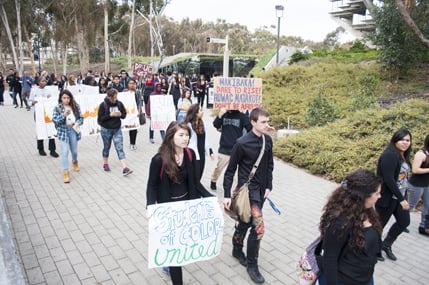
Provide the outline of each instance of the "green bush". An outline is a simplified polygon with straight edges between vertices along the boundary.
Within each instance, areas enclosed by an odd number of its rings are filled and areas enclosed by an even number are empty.
[[[388,109],[375,108],[354,112],[347,117],[321,127],[317,127],[302,131],[298,134],[277,140],[274,146],[274,154],[285,161],[308,170],[314,174],[320,175],[332,180],[339,182],[350,172],[358,168],[366,168],[375,171],[378,157],[389,142],[392,135],[398,128],[405,127],[411,130],[413,137],[413,153],[422,146],[424,138],[429,132],[429,126],[426,122],[429,109],[429,102],[414,99],[403,103],[399,103]]]

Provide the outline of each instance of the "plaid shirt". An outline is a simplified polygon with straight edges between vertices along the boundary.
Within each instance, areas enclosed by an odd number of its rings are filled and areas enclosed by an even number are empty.
[[[69,140],[67,133],[67,128],[71,128],[71,126],[67,126],[66,123],[66,119],[64,116],[65,109],[63,105],[64,104],[59,104],[54,108],[53,113],[53,122],[57,131],[57,138],[61,141],[68,142]],[[79,104],[77,104],[78,113],[74,113],[74,114],[76,118],[76,122],[80,125],[84,124],[83,123],[83,119],[80,108]],[[80,132],[78,135],[77,133],[77,140],[80,140],[81,136]]]

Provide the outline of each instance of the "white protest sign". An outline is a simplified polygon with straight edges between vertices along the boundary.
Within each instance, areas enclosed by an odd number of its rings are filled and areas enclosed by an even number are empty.
[[[222,242],[224,222],[222,210],[217,201],[217,197],[208,197],[199,199],[150,205],[147,209],[149,217],[148,268],[168,266],[182,266],[191,263],[211,259],[220,254]]]
[[[83,136],[98,134],[100,131],[100,127],[97,120],[99,107],[105,98],[106,94],[99,94],[98,87],[83,85],[75,85],[67,88],[73,95],[77,103],[79,104],[84,122],[80,129]],[[35,105],[36,127],[36,131],[38,139],[45,139],[50,138],[56,135],[56,130],[52,121],[53,112],[58,104],[58,96],[59,92],[57,86],[53,86],[54,88],[48,92],[53,95],[48,99],[44,97],[38,97],[34,98],[39,102]],[[127,130],[136,129],[140,126],[138,118],[138,111],[134,93],[130,92],[122,92],[118,94],[118,98],[124,105],[128,115],[122,121],[122,129]],[[44,88],[48,89],[52,86],[47,86]]]
[[[262,106],[262,80],[261,78],[215,77],[214,80],[213,96],[214,102],[214,108],[217,109],[225,108],[229,110],[250,110]]]
[[[151,130],[166,130],[168,126],[171,122],[176,120],[176,112],[172,95],[150,95],[150,104],[151,126]]]

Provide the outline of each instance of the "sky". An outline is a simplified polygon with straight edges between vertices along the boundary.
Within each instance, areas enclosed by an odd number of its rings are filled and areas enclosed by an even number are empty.
[[[328,0],[171,0],[164,10],[164,15],[173,18],[176,22],[187,17],[192,20],[201,19],[205,22],[216,22],[216,19],[224,19],[228,23],[237,23],[247,26],[249,30],[253,32],[257,28],[265,26],[269,27],[273,25],[276,26],[268,29],[277,35],[277,25],[278,19],[276,15],[275,5],[284,5],[284,11],[283,16],[280,20],[280,34],[287,36],[298,36],[306,40],[311,40],[319,42],[325,38],[327,34],[335,30],[339,25],[330,17],[329,13],[332,9],[332,3]],[[354,39],[350,34],[346,34],[339,39],[341,41]]]

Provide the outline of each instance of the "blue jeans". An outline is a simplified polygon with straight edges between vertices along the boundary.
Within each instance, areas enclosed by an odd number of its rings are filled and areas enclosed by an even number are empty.
[[[323,273],[322,272],[318,278],[319,285],[326,285],[327,283],[327,281]],[[367,284],[368,285],[374,285],[374,280],[372,276],[370,280]],[[344,283],[337,283],[337,285],[344,285]]]
[[[418,187],[414,186],[409,183],[408,182],[409,195],[409,199],[410,210],[413,210],[416,206],[420,198],[422,198],[424,207],[422,211],[421,217],[421,221],[419,227],[421,227],[425,228],[426,221],[426,217],[429,213],[429,186],[427,187]]]
[[[67,127],[67,136],[69,141],[68,142],[62,141],[60,141],[61,149],[61,158],[62,166],[64,170],[68,170],[69,168],[68,155],[70,150],[72,157],[72,162],[78,161],[77,160],[77,142],[78,142],[77,138],[77,134],[72,127]]]
[[[150,127],[149,125],[149,139],[153,139],[154,137],[154,132]],[[164,139],[165,135],[165,130],[160,130],[160,135],[162,140]]]
[[[119,159],[120,160],[126,159],[125,158],[125,154],[123,150],[123,137],[121,129],[109,129],[102,127],[101,128],[101,135],[103,142],[103,147],[102,156],[105,157],[109,157],[109,154],[112,141],[112,139]]]

